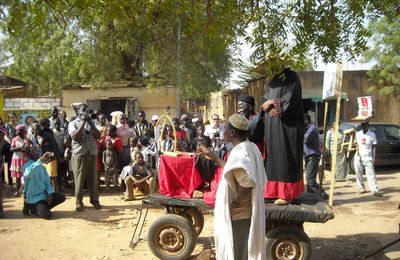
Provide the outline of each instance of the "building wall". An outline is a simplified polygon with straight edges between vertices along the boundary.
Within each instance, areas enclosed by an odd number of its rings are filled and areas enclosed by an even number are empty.
[[[26,124],[24,119],[28,116],[32,116],[37,119],[41,119],[50,117],[50,107],[55,106],[60,107],[61,103],[61,98],[52,98],[44,97],[42,98],[4,98],[4,116],[3,118],[7,123],[8,119],[8,113],[14,112],[16,115],[19,123]]]
[[[204,113],[203,118],[204,123],[211,122],[211,116],[214,114],[218,114],[220,117],[220,119],[225,120],[224,115],[224,108],[223,95],[224,95],[223,91],[218,91],[220,92],[215,92],[211,93],[209,97],[207,98],[206,105],[207,108]]]
[[[209,97],[207,98],[206,102],[206,106],[204,116],[204,122],[206,123],[207,121],[211,122],[211,118],[213,114],[218,114],[221,120],[225,120],[226,121],[229,116],[233,114],[237,111],[237,103],[238,97],[245,92],[241,89],[235,89],[231,90],[226,90],[218,92],[211,93]]]
[[[357,97],[362,96],[372,96],[374,113],[373,121],[377,121],[400,124],[400,97],[392,96],[385,96],[374,93],[372,94],[368,93],[368,89],[371,85],[371,83],[367,76],[367,71],[343,71],[342,91],[347,93],[348,101],[342,101],[342,121],[348,121],[357,115],[358,106],[357,105]],[[322,97],[322,91],[324,72],[322,71],[303,71],[298,72],[302,85],[303,98],[318,97]],[[255,97],[256,102],[261,99],[263,93],[266,93],[268,87],[264,77],[251,81],[246,88],[246,92]]]
[[[23,110],[28,108],[33,109],[46,109],[49,111],[52,106],[56,106],[59,107],[61,103],[61,99],[59,98],[54,98],[42,97],[40,98],[5,98],[4,108],[7,110],[8,109],[16,110],[21,109]]]
[[[87,103],[89,99],[93,101],[97,100],[118,99],[129,99],[134,97],[137,99],[138,105],[140,110],[144,110],[149,118],[154,114],[163,115],[166,107],[170,105],[170,111],[171,115],[176,115],[176,92],[174,88],[170,87],[165,87],[158,89],[152,89],[150,90],[144,87],[117,87],[119,88],[99,89],[83,89],[79,88],[75,89],[64,89],[62,92],[62,101],[63,109],[66,110],[68,115],[73,115],[74,113],[71,104],[80,102],[83,103]]]

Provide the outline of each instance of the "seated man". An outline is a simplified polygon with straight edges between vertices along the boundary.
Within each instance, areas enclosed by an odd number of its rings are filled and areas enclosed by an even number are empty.
[[[47,152],[37,161],[37,153],[31,152],[30,155],[30,160],[23,165],[24,173],[24,180],[25,184],[24,189],[25,198],[24,203],[23,214],[27,216],[31,213],[45,219],[51,219],[52,216],[51,209],[65,201],[65,196],[55,191],[51,183],[50,178],[42,162],[47,162],[51,160],[52,155],[54,156],[51,152]]]
[[[139,151],[136,155],[135,161],[133,162],[132,166],[125,166],[121,173],[121,177],[124,181],[126,185],[126,190],[125,201],[130,201],[135,199],[134,194],[135,187],[139,191],[144,195],[149,195],[149,187],[153,185],[149,185],[153,180],[153,173],[150,167],[144,160],[143,154]]]

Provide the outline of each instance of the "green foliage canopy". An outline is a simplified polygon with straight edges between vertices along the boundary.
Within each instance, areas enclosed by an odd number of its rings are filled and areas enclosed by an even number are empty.
[[[366,62],[376,62],[372,69],[368,73],[368,74],[375,84],[369,91],[373,92],[377,91],[381,94],[387,95],[394,94],[400,94],[400,19],[398,16],[397,19],[390,21],[384,18],[380,20],[370,24],[369,29],[371,33],[371,46],[366,52],[364,56]]]
[[[68,0],[1,0],[0,5],[0,25],[5,37],[2,43],[2,48],[10,58],[11,64],[5,69],[7,73],[44,87],[48,91],[56,93],[64,83],[81,82],[100,87],[104,83],[124,80],[156,86],[177,83],[178,70],[183,82],[182,94],[186,97],[200,97],[225,86],[234,65],[242,65],[242,61],[233,59],[234,54],[240,52],[239,45],[243,39],[251,44],[255,50],[251,57],[252,63],[256,65],[267,60],[268,74],[273,74],[281,68],[277,64],[277,59],[266,59],[270,57],[280,57],[290,64],[307,63],[310,53],[315,59],[320,58],[327,62],[354,58],[365,50],[366,40],[369,34],[365,24],[365,19],[376,19],[382,16],[392,19],[400,14],[397,1],[389,0],[376,1],[372,0],[337,1],[309,0],[296,1],[282,0],[228,0],[222,1],[168,0]],[[178,38],[179,25],[181,23],[181,34]]]

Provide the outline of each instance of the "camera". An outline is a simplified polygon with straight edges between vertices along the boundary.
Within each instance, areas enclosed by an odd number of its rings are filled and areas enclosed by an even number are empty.
[[[80,114],[80,118],[83,119],[89,120],[96,119],[97,117],[96,113],[91,109],[89,109],[85,111]]]

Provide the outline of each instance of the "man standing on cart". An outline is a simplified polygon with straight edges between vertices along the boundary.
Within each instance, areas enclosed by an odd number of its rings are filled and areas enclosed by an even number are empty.
[[[261,108],[266,112],[265,128],[266,150],[266,171],[268,181],[265,190],[264,197],[268,199],[275,199],[274,203],[280,205],[286,205],[289,203],[304,191],[303,172],[303,151],[304,129],[304,120],[301,83],[298,74],[293,71],[289,68],[283,68],[281,73],[277,72],[270,82],[268,92],[263,98],[264,103]],[[281,60],[277,57],[275,61],[283,65]]]
[[[224,135],[225,141],[233,144],[233,148],[226,162],[219,158],[202,146],[198,149],[198,153],[202,154],[218,163],[223,169],[221,180],[219,184],[216,199],[214,217],[214,233],[216,253],[216,259],[236,259],[265,259],[265,253],[264,241],[265,237],[265,209],[263,197],[263,190],[266,180],[265,170],[261,154],[257,146],[247,139],[247,132],[249,129],[249,120],[242,115],[236,114],[230,116],[224,130]]]

